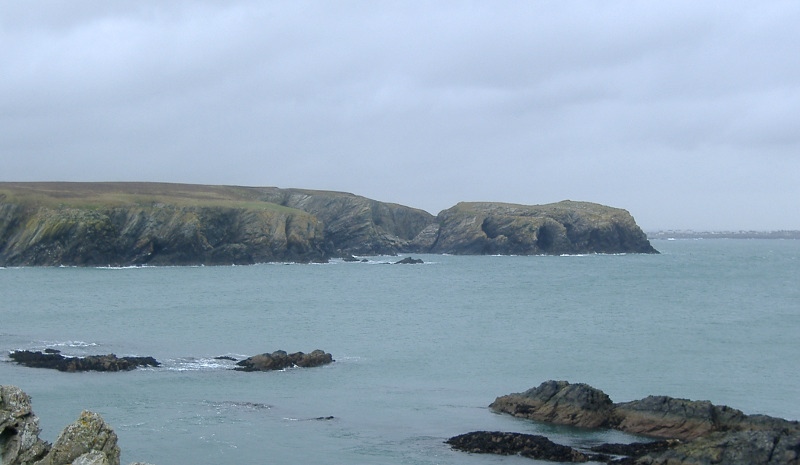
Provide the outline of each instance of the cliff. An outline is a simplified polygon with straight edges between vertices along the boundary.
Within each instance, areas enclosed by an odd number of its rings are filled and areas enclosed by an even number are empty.
[[[514,254],[518,255],[600,253],[658,253],[650,244],[644,232],[638,227],[630,213],[624,210],[586,202],[563,201],[552,204],[531,206],[499,203],[461,203],[438,214],[439,232],[428,250],[433,253],[468,254]]]
[[[588,203],[567,201],[549,205],[529,206],[494,203],[460,203],[434,217],[423,210],[373,200],[348,193],[268,187],[215,186],[155,183],[0,183],[0,266],[49,266],[245,264],[264,262],[312,262],[353,255],[396,254],[401,252],[475,254],[656,253],[627,211]]]

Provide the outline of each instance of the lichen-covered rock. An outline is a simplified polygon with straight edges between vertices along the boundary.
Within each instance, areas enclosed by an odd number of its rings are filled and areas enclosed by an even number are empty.
[[[315,367],[331,363],[334,361],[331,354],[320,350],[315,350],[307,354],[300,352],[289,354],[281,349],[272,353],[266,353],[253,356],[240,361],[234,369],[238,371],[265,371],[280,370],[293,367]]]
[[[18,387],[7,385],[0,385],[0,462],[4,465],[20,465],[32,463],[44,456],[49,450],[50,445],[38,437],[40,430],[38,418],[33,413],[29,396]]]
[[[572,384],[566,381],[554,381],[550,380],[543,383],[537,387],[521,393],[498,397],[490,406],[494,410],[533,420],[559,424],[591,428],[607,426],[612,418],[614,405],[610,398],[602,391],[582,383]]]
[[[108,465],[120,465],[120,450],[117,444],[117,435],[105,422],[99,414],[83,410],[76,422],[67,426],[60,434],[50,450],[42,460],[38,461],[35,465],[60,465],[69,464],[85,454],[95,453],[83,460],[93,459],[99,453],[105,457]],[[102,463],[100,462],[86,462],[90,463]]]

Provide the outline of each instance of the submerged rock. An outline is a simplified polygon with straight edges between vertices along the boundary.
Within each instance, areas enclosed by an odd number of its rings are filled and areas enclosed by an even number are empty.
[[[141,366],[160,366],[159,362],[152,357],[118,357],[114,354],[88,356],[84,357],[65,357],[57,351],[48,351],[44,352],[22,350],[9,353],[9,357],[16,362],[25,366],[37,368],[49,368],[67,372],[96,371],[129,371]]]
[[[331,363],[334,361],[331,354],[320,350],[315,350],[308,354],[301,352],[289,354],[281,349],[270,354],[266,353],[249,357],[237,363],[234,369],[238,371],[263,371],[280,370],[293,367],[315,367]]]

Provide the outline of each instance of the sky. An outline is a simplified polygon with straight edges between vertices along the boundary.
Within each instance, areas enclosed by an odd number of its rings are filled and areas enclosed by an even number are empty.
[[[800,1],[533,1],[179,1],[34,0],[0,3],[0,181],[143,181],[289,187],[343,191],[439,213],[463,200],[542,204],[568,199],[595,202],[628,210],[643,229],[746,230],[800,229],[800,6]]]

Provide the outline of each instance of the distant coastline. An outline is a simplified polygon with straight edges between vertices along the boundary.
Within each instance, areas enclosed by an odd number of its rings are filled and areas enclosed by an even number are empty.
[[[800,239],[800,230],[759,231],[704,231],[682,230],[668,230],[664,231],[647,232],[646,234],[649,240],[690,239]]]

